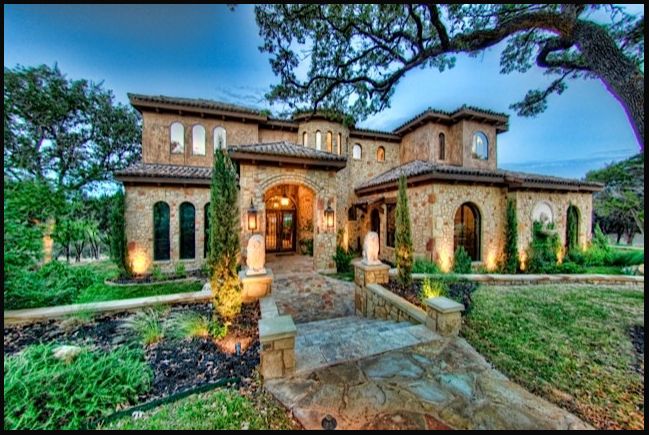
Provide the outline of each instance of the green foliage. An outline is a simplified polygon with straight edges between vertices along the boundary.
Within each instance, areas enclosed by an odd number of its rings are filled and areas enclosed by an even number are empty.
[[[237,272],[240,249],[239,235],[240,231],[236,170],[234,165],[226,151],[221,150],[214,154],[214,162],[212,174],[210,209],[210,227],[208,261],[212,271],[211,278],[211,286],[217,311],[226,321],[231,321],[240,312],[241,302],[241,290]]]
[[[124,194],[120,188],[115,196],[113,202],[110,213],[110,225],[111,229],[110,244],[110,252],[111,258],[118,267],[120,275],[125,278],[132,276],[131,265],[127,258],[127,244],[125,228],[125,199]]]
[[[594,229],[593,236],[591,241],[592,247],[606,251],[610,251],[611,249],[609,245],[609,241],[605,234],[602,231],[599,224],[596,224]]]
[[[579,234],[578,223],[579,217],[577,209],[572,204],[568,207],[567,216],[567,229],[566,233],[567,245],[567,251],[568,253],[579,249],[578,242],[578,232]]]
[[[170,319],[170,333],[173,338],[190,339],[196,337],[212,337],[217,340],[227,336],[227,326],[221,323],[216,319],[210,319],[196,312],[186,312],[173,315]]]
[[[151,277],[153,281],[162,281],[166,278],[161,269],[160,265],[156,264],[154,264],[152,268]]]
[[[107,285],[103,283],[96,283],[80,291],[74,302],[79,303],[96,302],[112,300],[116,300],[165,295],[200,291],[204,283],[197,281],[190,281],[186,282],[171,282],[155,284],[146,284],[119,286]]]
[[[516,205],[514,199],[508,199],[507,203],[506,218],[506,229],[505,246],[503,266],[503,273],[514,274],[519,270],[518,241],[518,225],[517,220]]]
[[[461,315],[468,315],[471,311],[473,307],[473,302],[472,295],[479,287],[479,283],[472,282],[464,279],[460,279],[449,282],[447,289],[447,296],[455,301],[464,304],[465,310]]]
[[[175,264],[175,276],[179,278],[184,278],[187,276],[186,267],[184,263],[185,262],[180,261]]]
[[[422,285],[420,291],[419,297],[423,304],[427,299],[446,295],[447,290],[446,286],[443,281],[439,280],[434,280],[428,277],[423,280]]]
[[[304,239],[300,240],[301,251],[304,255],[313,256],[313,252],[314,242],[312,238],[306,238],[308,239]]]
[[[342,246],[338,245],[336,248],[336,254],[332,257],[336,265],[337,273],[349,273],[352,269],[351,262],[355,257],[356,255],[353,251],[344,249]]]
[[[70,192],[84,188],[91,188],[93,183],[112,180],[112,171],[126,167],[140,158],[141,124],[139,114],[129,106],[115,102],[111,91],[102,89],[102,85],[83,80],[70,80],[55,66],[40,65],[35,67],[4,68],[4,110],[5,118],[4,173],[12,179],[34,178],[53,182],[59,190]]]
[[[121,326],[123,328],[134,332],[145,346],[149,346],[162,340],[165,335],[165,329],[161,317],[161,313],[157,310],[149,308],[142,311],[139,311],[125,320]]]
[[[526,270],[530,273],[553,273],[557,264],[557,253],[561,247],[558,235],[552,227],[544,227],[542,222],[534,221],[532,231],[532,240],[528,249],[528,262]]]
[[[415,273],[421,273],[436,274],[441,273],[439,266],[435,263],[431,261],[426,259],[417,258],[414,260],[412,272]]]
[[[560,264],[555,265],[552,271],[553,273],[570,274],[575,274],[586,273],[586,268],[583,266],[576,263],[564,260],[564,262]]]
[[[228,326],[226,323],[222,323],[214,318],[209,321],[208,326],[208,332],[210,336],[217,340],[219,340],[223,338],[227,335],[228,331]]]
[[[459,246],[454,253],[454,257],[452,271],[455,273],[463,274],[467,274],[471,273],[471,269],[472,261],[468,253],[463,246]]]
[[[152,373],[145,361],[141,351],[125,348],[117,348],[108,353],[95,352],[85,349],[70,363],[57,360],[52,355],[53,345],[35,345],[27,348],[19,354],[5,357],[4,364],[4,430],[22,429],[40,430],[82,429],[92,425],[94,420],[112,413],[117,407],[135,403],[140,395],[148,391],[152,380]]]
[[[398,281],[401,286],[405,288],[409,287],[412,283],[413,253],[413,249],[407,191],[407,182],[406,177],[402,175],[399,180],[399,188],[397,200],[396,211],[395,244],[395,254],[398,277]]]

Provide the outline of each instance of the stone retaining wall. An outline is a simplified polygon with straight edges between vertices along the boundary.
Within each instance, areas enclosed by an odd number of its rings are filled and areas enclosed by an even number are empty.
[[[366,287],[366,317],[400,322],[405,321],[417,324],[426,324],[426,312],[422,309],[395,294],[378,284],[371,284]]]
[[[261,319],[259,322],[259,335],[261,347],[260,352],[260,374],[264,380],[269,379],[285,377],[292,375],[295,371],[296,362],[295,359],[295,339],[297,331],[291,315],[279,315],[276,303],[272,296],[268,296],[260,300]]]

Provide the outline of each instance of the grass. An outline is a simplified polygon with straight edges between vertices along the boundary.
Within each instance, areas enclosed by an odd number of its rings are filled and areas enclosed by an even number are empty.
[[[632,289],[574,285],[570,286],[526,286],[498,287],[484,286],[474,294],[474,309],[467,319],[463,334],[468,341],[499,369],[516,382],[573,412],[600,429],[640,429],[644,427],[644,378],[633,366],[639,363],[629,335],[631,325],[644,325],[644,292]]]
[[[69,364],[56,359],[52,355],[53,345],[35,345],[14,356],[5,356],[4,365],[4,429],[52,430],[57,429],[78,429],[91,426],[94,419],[110,414],[119,406],[136,403],[137,397],[150,389],[152,374],[140,351],[126,348],[118,348],[109,353],[95,352],[85,349]]]
[[[239,394],[236,390],[220,389],[211,392],[199,394],[169,404],[163,405],[145,413],[141,418],[126,417],[108,424],[104,429],[113,430],[240,430],[244,429],[257,430],[275,430],[296,429],[295,423],[289,419],[285,410],[274,403],[264,406],[260,406],[260,400],[252,400]],[[258,390],[257,395],[262,395],[266,394]]]
[[[191,339],[197,337],[212,337],[218,340],[227,335],[227,326],[215,320],[194,312],[187,312],[174,315],[169,319],[170,327],[170,334],[173,338],[182,339]]]
[[[135,332],[145,346],[161,341],[165,334],[165,327],[164,327],[160,310],[152,309],[150,308],[142,311],[139,311],[124,321],[122,328],[129,329]]]
[[[348,282],[353,282],[354,280],[354,270],[348,272],[324,273],[322,274],[331,278],[340,280]]]
[[[204,284],[202,281],[191,281],[189,282],[165,283],[155,284],[124,286],[112,286],[102,283],[96,283],[82,290],[74,303],[80,303],[95,302],[153,296],[200,291]]]

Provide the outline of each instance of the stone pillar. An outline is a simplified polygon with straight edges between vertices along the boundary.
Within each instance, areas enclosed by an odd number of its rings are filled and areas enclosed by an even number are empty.
[[[465,309],[464,305],[445,297],[436,297],[425,300],[427,317],[427,327],[433,331],[438,333],[443,336],[458,335],[461,327],[461,312]]]
[[[273,273],[270,268],[265,268],[265,273],[257,275],[248,276],[246,270],[241,270],[239,273],[239,279],[242,285],[242,302],[247,303],[255,301],[271,294],[272,290]]]
[[[259,322],[259,332],[261,347],[261,357],[260,372],[264,380],[289,376],[295,372],[295,344],[296,328],[291,316],[285,315],[267,318],[262,318]]]
[[[369,265],[365,264],[360,260],[353,263],[355,273],[354,277],[355,287],[355,310],[357,315],[365,317],[367,316],[367,286],[371,284],[387,284],[389,280],[389,266],[385,264]]]

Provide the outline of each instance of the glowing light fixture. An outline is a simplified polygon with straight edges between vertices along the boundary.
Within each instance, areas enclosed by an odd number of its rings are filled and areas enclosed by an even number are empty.
[[[284,196],[285,197],[281,197],[280,202],[280,204],[284,207],[288,206],[289,204],[289,198]]]
[[[257,229],[257,212],[256,208],[255,208],[251,198],[250,206],[247,212],[247,218],[248,228],[251,232]]]
[[[326,225],[328,229],[333,229],[334,225],[334,210],[332,209],[330,204],[326,207],[325,213],[325,217]]]

